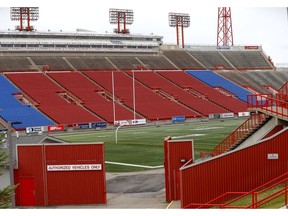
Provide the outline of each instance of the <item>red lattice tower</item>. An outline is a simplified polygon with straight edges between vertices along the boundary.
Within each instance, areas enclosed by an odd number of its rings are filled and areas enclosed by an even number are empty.
[[[33,26],[30,25],[30,21],[37,21],[39,18],[39,8],[37,7],[11,7],[10,10],[10,17],[12,21],[20,21],[20,25],[15,28],[16,30],[23,31],[32,31],[34,30]],[[24,23],[25,19],[27,21],[27,25],[28,26],[24,27]]]
[[[129,29],[126,28],[126,25],[130,25],[133,23],[134,19],[134,15],[133,10],[127,9],[109,9],[109,18],[110,24],[117,24],[118,26],[118,28],[113,30],[116,33],[121,33],[125,34],[129,33]],[[121,25],[123,25],[123,29],[121,29]]]
[[[189,14],[181,13],[171,13],[170,11],[169,16],[169,26],[172,27],[176,27],[176,37],[178,47],[179,45],[179,28],[181,28],[182,42],[182,48],[184,48],[184,28],[186,28],[190,26],[190,16]]]
[[[217,46],[232,46],[234,45],[233,38],[232,23],[231,12],[231,8],[223,7],[219,7],[218,10],[218,19],[217,38]]]

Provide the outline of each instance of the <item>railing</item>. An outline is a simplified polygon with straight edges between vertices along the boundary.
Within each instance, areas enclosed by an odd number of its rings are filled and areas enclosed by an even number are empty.
[[[254,129],[264,121],[267,117],[267,115],[259,113],[260,114],[255,114],[251,115],[248,119],[226,138],[217,146],[214,149],[214,155],[218,155],[227,151],[236,144],[242,140],[243,140],[244,137],[251,133],[253,129]]]
[[[284,201],[282,206],[287,206],[288,200],[288,172],[264,184],[249,192],[228,192],[204,204],[195,203],[191,203],[183,208],[257,208],[261,207],[278,198],[284,195]]]
[[[247,98],[248,108],[255,109],[259,109],[268,113],[269,114],[273,114],[278,116],[279,117],[288,118],[288,110],[287,112],[288,104],[288,95],[286,94],[276,94],[273,98],[271,94],[261,94],[259,95],[248,95]]]
[[[278,93],[287,94],[288,92],[288,81],[286,82],[279,88]]]

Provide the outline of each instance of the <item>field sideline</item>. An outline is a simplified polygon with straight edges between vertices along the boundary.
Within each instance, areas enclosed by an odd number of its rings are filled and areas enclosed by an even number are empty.
[[[175,124],[156,126],[136,126],[130,127],[124,126],[120,128],[117,134],[117,144],[115,137],[115,129],[108,129],[104,130],[67,132],[55,134],[54,137],[70,142],[104,142],[105,150],[106,172],[123,172],[142,171],[144,170],[163,167],[164,157],[163,141],[167,136],[171,136],[174,139],[183,139],[194,140],[195,159],[199,158],[200,152],[205,151],[211,152],[215,147],[233,131],[247,119],[245,118],[234,118],[236,119],[214,120],[210,120],[206,122],[194,122],[182,124]]]

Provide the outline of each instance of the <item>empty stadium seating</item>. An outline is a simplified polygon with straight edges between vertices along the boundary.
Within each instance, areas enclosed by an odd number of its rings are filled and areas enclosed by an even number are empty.
[[[256,94],[257,93],[268,93],[268,90],[261,85],[261,84],[257,82],[256,83],[254,79],[249,79],[249,77],[247,74],[247,72],[239,71],[218,71],[217,73],[222,76],[245,88],[250,88],[254,90]]]
[[[211,71],[205,70],[207,71],[187,71],[188,73],[189,74],[195,77],[205,83],[213,87],[221,86],[223,88],[234,94],[241,100],[245,102],[247,101],[247,95],[252,93],[248,91],[232,82]]]
[[[191,57],[187,51],[183,50],[172,51],[167,50],[163,52],[165,56],[173,62],[178,68],[182,70],[193,69],[198,70],[202,69],[206,69],[201,64]]]
[[[203,64],[206,68],[207,69],[213,70],[224,69],[230,70],[234,68],[223,58],[223,56],[217,51],[189,51],[190,54]],[[197,70],[197,68],[192,68],[195,70]]]
[[[228,110],[235,113],[242,112],[247,110],[246,104],[243,102],[230,96],[227,96],[221,93],[200,81],[182,71],[177,71],[165,72],[157,71],[157,73],[170,80],[176,84],[184,89],[192,89],[204,95],[211,101],[226,108]],[[211,109],[211,114],[216,112],[213,112]]]
[[[229,62],[233,65],[239,70],[259,69],[273,69],[273,67],[269,65],[268,61],[263,57],[261,52],[257,51],[232,51],[234,52],[228,51],[225,51],[221,52]]]
[[[256,89],[258,93],[272,93],[264,87],[268,85],[275,89],[279,89],[288,79],[288,77],[285,77],[285,73],[282,73],[278,71],[248,71],[250,72],[242,71],[227,71],[223,72],[219,71],[217,73],[238,84],[241,86],[248,86],[253,89]]]
[[[12,95],[15,93],[19,93],[20,90],[13,86],[5,77],[0,75],[0,84],[1,88],[0,95],[0,116],[7,122],[21,122],[21,124],[15,124],[13,127],[17,129],[24,129],[29,126],[37,126],[54,125],[54,122],[34,108],[29,105],[24,105]]]
[[[148,75],[143,71],[136,74],[135,90],[136,94],[136,117],[151,120],[171,119],[172,116],[184,115],[188,118],[206,116],[212,113],[235,112],[247,111],[245,102],[249,90],[261,93],[271,93],[271,89],[277,89],[288,80],[288,71],[275,71],[261,50],[222,50],[204,49],[197,49],[175,50],[164,49],[157,53],[116,53],[65,53],[61,54],[49,53],[33,54],[26,56],[16,55],[0,56],[0,72],[12,72],[4,76],[15,83],[33,105],[37,105],[38,112],[50,117],[50,122],[70,124],[82,122],[103,121],[113,124],[113,105],[115,105],[116,119],[134,119],[133,106],[132,80],[131,73],[126,71],[151,70]],[[113,104],[112,94],[111,71],[115,71],[115,98],[117,102]],[[45,65],[51,68],[43,73],[39,73]],[[194,77],[188,75],[180,70],[189,70]],[[225,91],[230,92],[230,96],[224,95]],[[216,72],[206,71],[206,69],[216,70]],[[221,86],[218,91],[214,88]]]
[[[64,90],[48,78],[45,74],[39,73],[14,73],[5,75],[16,85],[39,104],[38,108],[57,123],[71,125],[75,123],[98,122],[103,121],[96,116],[85,110],[80,106],[76,104],[70,102],[61,97],[60,93],[64,91]]]
[[[197,96],[190,93],[170,82],[158,74],[151,71],[145,72],[140,72],[134,72],[135,78],[147,86],[152,90],[156,90],[161,93],[161,91],[163,91],[171,97],[174,97],[170,100],[176,100],[190,108],[205,116],[209,116],[209,114],[221,113],[225,113],[229,112],[228,110],[215,104],[208,100],[207,99],[203,94],[201,98],[201,95]]]
[[[71,67],[64,61],[62,57],[58,56],[32,56],[34,57],[30,57],[34,63],[38,66],[38,68],[42,69],[43,67],[48,66],[53,70],[71,70]]]
[[[121,99],[124,104],[132,110],[135,102],[135,106],[138,113],[149,120],[166,120],[170,119],[174,116],[185,116],[189,118],[198,116],[198,114],[176,103],[166,99],[156,94],[152,91],[135,81],[135,101],[133,99],[133,79],[124,73],[122,72],[114,72],[114,83],[115,89],[114,91],[116,96]],[[112,72],[84,72],[85,75],[92,79],[96,82],[106,90],[112,92]]]
[[[83,106],[90,110],[96,114],[109,123],[113,124],[114,120],[113,111],[113,101],[112,94],[108,94],[100,87],[86,77],[80,73],[76,72],[56,72],[46,73],[63,87],[67,90],[71,92],[79,98],[83,102]],[[134,119],[133,112],[115,102],[115,116],[120,120],[125,120]],[[138,115],[136,118],[140,118]],[[105,99],[105,95],[107,96]]]
[[[15,71],[34,71],[38,69],[34,67],[33,66],[26,56],[0,56],[0,72]]]
[[[78,56],[74,57],[70,56],[71,57],[66,57],[66,58],[73,66],[75,68],[78,70],[85,70],[102,69],[111,69],[115,68],[110,64],[105,57],[101,56]]]
[[[141,65],[141,62],[138,61],[136,56],[112,56],[107,58],[110,60],[111,60],[116,67],[121,70],[126,70],[137,69],[138,66]]]
[[[138,56],[138,59],[148,68],[152,70],[163,69],[176,69],[167,59],[160,55],[150,56],[152,55],[148,55],[146,56]]]

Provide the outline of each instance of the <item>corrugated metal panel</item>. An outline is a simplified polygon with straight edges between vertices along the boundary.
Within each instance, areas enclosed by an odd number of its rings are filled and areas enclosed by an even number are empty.
[[[93,144],[54,144],[27,146],[18,146],[18,178],[25,177],[35,177],[36,206],[57,205],[82,204],[104,204],[107,202],[106,193],[105,167],[104,152],[104,144]],[[102,170],[84,171],[80,170],[74,171],[47,171],[47,165],[68,165],[83,164],[102,164]],[[22,203],[17,203],[15,204],[19,205]],[[19,180],[16,178],[15,182]],[[16,193],[17,200],[19,200]]]
[[[94,171],[52,172],[47,172],[47,190],[49,205],[78,204],[106,204],[106,189],[105,178],[104,145],[73,145],[69,146],[46,146],[46,157],[47,165],[84,164],[102,164],[102,170]]]
[[[165,170],[166,192],[166,201],[178,200],[180,197],[179,192],[180,194],[180,188],[179,171],[180,167],[184,165],[185,163],[193,158],[193,141],[191,140],[164,140],[165,157]]]
[[[18,159],[17,157],[18,163],[18,178],[27,177],[34,177],[37,184],[35,184],[35,190],[36,204],[37,206],[41,206],[45,205],[44,196],[43,171],[42,160],[43,162],[42,148],[37,147],[33,146],[18,146],[17,149]],[[19,203],[16,203],[16,205],[21,205],[21,202],[19,198]],[[21,185],[19,185],[19,190],[21,187]],[[16,196],[19,195],[20,194],[16,194]]]
[[[227,192],[242,192],[249,191],[267,182],[288,171],[288,133],[286,129],[284,132],[276,134],[269,139],[263,141],[257,144],[244,149],[214,158],[206,162],[193,165],[181,170],[181,206],[182,208],[191,203],[205,203]],[[278,159],[268,159],[268,154],[278,154]]]

